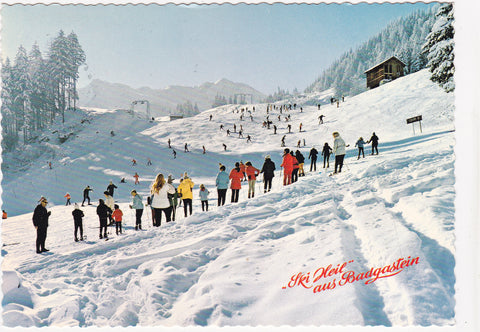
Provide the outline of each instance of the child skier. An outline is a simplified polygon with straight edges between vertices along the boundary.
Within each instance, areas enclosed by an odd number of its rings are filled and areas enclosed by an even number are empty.
[[[122,220],[123,212],[122,212],[117,204],[115,204],[114,207],[115,210],[113,211],[112,216],[113,220],[115,221],[116,229],[116,235],[121,234],[122,232]]]
[[[208,211],[208,198],[209,192],[207,188],[202,184],[201,183],[200,188],[199,194],[200,198],[202,207],[202,211]]]

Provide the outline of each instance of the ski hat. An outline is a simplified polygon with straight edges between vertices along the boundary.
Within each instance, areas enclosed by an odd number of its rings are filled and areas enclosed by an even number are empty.
[[[135,189],[131,191],[131,195],[133,193],[137,193]]]
[[[331,134],[335,137],[338,137],[339,135],[339,133],[337,132],[333,132],[333,134]]]
[[[115,204],[114,205],[114,209],[119,209],[119,205]]]
[[[265,158],[266,159],[270,159],[271,158],[270,155],[266,155]]]
[[[75,209],[79,209],[79,207],[78,203],[75,203],[74,206]]]
[[[108,195],[110,195],[108,191],[104,191],[104,195],[110,196]]]

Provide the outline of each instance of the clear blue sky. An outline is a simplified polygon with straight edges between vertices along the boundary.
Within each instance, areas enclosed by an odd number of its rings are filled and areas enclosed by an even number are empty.
[[[165,5],[126,5],[122,6],[106,5],[89,6],[75,5],[15,5],[2,7],[2,58],[10,57],[12,62],[20,44],[29,51],[36,40],[45,55],[51,41],[61,28],[67,34],[74,30],[87,56],[87,66],[80,71],[80,86],[85,86],[92,78],[139,87],[164,88],[170,85],[194,86],[224,78],[248,84],[266,94],[272,93],[279,87],[291,90],[296,87],[300,92],[314,81],[333,61],[346,51],[357,46],[379,32],[393,20],[432,6],[424,3],[364,4],[327,4],[309,5],[305,4],[213,5],[187,6]]]

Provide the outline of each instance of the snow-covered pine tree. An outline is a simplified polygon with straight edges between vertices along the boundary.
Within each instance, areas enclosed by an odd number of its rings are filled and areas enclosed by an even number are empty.
[[[15,115],[15,126],[19,131],[22,127],[25,131],[25,122],[29,93],[29,87],[30,89],[28,70],[29,66],[27,52],[23,46],[20,46],[17,52],[12,70],[12,110]]]
[[[453,14],[453,4],[445,4],[439,8],[436,15],[437,19],[430,33],[427,37],[426,42],[423,46],[423,53],[426,54],[428,61],[427,65],[432,73],[431,80],[438,83],[441,86],[448,92],[454,91],[455,87],[453,78],[455,69],[454,66],[454,30],[453,23],[454,19]]]
[[[69,54],[68,63],[68,77],[69,81],[68,98],[68,104],[70,108],[73,101],[73,108],[76,109],[76,102],[78,99],[78,95],[77,91],[76,86],[79,76],[79,68],[84,64],[86,60],[86,56],[84,52],[79,43],[77,35],[73,31],[67,36],[68,56]]]
[[[2,149],[8,151],[14,148],[18,141],[18,132],[16,126],[16,121],[15,114],[12,107],[13,105],[13,87],[12,72],[13,70],[11,64],[10,59],[7,57],[1,69],[2,81],[2,86],[1,95],[2,103],[1,107],[2,119],[1,123],[2,125]]]

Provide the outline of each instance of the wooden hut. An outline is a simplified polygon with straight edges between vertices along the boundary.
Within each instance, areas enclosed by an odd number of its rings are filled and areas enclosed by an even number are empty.
[[[370,89],[378,87],[382,81],[390,81],[402,76],[404,76],[404,70],[405,64],[393,55],[392,57],[374,66],[366,71],[365,72],[367,80],[367,88],[371,88]]]

